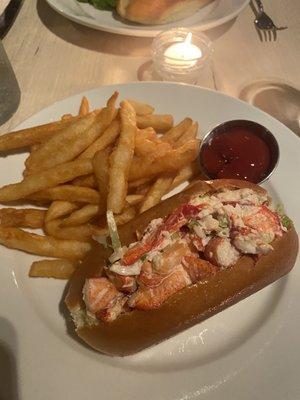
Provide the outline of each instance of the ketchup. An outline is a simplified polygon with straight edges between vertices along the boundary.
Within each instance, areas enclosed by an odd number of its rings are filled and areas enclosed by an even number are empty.
[[[215,178],[231,178],[247,180],[256,183],[262,181],[268,174],[271,161],[271,157],[270,150],[267,144],[247,127],[241,126],[236,126],[230,128],[215,135],[212,138],[202,149],[202,163],[205,170],[210,177]]]

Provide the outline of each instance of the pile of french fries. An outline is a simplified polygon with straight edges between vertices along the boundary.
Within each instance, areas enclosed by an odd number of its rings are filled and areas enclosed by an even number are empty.
[[[106,211],[111,209],[118,225],[126,224],[137,215],[159,203],[164,195],[185,181],[190,181],[200,175],[195,161],[198,153],[199,142],[197,138],[198,124],[187,117],[174,127],[172,115],[156,115],[152,106],[130,99],[122,101],[117,107],[118,94],[116,91],[108,100],[106,106],[101,109],[90,110],[88,99],[83,98],[77,116],[66,114],[58,121],[5,134],[0,137],[0,152],[30,149],[23,174],[23,181],[0,187],[0,203],[7,207],[0,209],[0,243],[7,247],[50,258],[35,262],[31,265],[29,277],[48,277],[67,279],[72,275],[78,262],[91,249],[91,241],[94,236],[107,235]],[[36,205],[36,208],[15,208],[10,206],[11,202],[20,206]],[[32,233],[31,229],[43,229],[44,235]]]

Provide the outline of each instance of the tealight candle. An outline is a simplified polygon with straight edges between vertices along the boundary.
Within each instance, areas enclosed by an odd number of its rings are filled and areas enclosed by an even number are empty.
[[[202,53],[201,49],[192,43],[192,34],[190,31],[185,38],[184,42],[180,42],[173,44],[165,50],[164,55],[168,60],[166,62],[170,64],[182,66],[187,66],[192,67],[196,64],[198,59],[202,57]]]
[[[200,75],[204,78],[210,64],[211,57],[213,51],[211,42],[208,37],[203,34],[196,31],[191,31],[185,28],[176,28],[161,33],[154,39],[152,47],[153,63],[155,71],[165,80],[189,83],[193,83],[197,82]]]

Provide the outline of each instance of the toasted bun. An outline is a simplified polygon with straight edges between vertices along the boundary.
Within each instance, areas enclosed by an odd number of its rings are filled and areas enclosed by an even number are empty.
[[[193,14],[199,9],[214,0],[136,0],[119,0],[117,4],[117,12],[126,19],[143,24],[162,24],[179,20],[187,17]]]
[[[261,289],[289,272],[295,263],[298,251],[298,235],[292,227],[289,231],[272,243],[274,250],[265,255],[260,256],[257,260],[249,256],[244,256],[232,267],[222,270],[205,282],[199,282],[184,289],[174,295],[158,309],[146,312],[136,310],[123,314],[111,323],[100,322],[94,327],[86,317],[85,310],[82,298],[82,288],[87,277],[101,276],[105,261],[110,253],[100,245],[95,244],[92,250],[71,279],[65,302],[71,313],[76,326],[77,335],[95,349],[106,354],[122,356],[132,354],[160,342],[217,313]],[[160,204],[140,215],[128,224],[120,228],[121,243],[128,244],[136,240],[135,234],[136,230],[143,230],[153,218],[163,217],[172,212],[175,208],[189,199],[191,195],[209,193],[222,188],[250,188],[261,193],[266,193],[265,190],[256,185],[247,182],[234,180],[218,180],[206,182],[202,181],[197,182],[187,190],[166,200]]]

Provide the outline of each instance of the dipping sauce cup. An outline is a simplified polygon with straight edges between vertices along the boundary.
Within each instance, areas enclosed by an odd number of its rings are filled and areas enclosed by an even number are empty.
[[[265,127],[255,122],[246,120],[232,120],[221,124],[214,128],[204,136],[200,149],[199,156],[199,162],[202,173],[209,179],[240,179],[249,181],[257,184],[263,182],[269,178],[277,166],[279,159],[279,146],[273,134]]]

